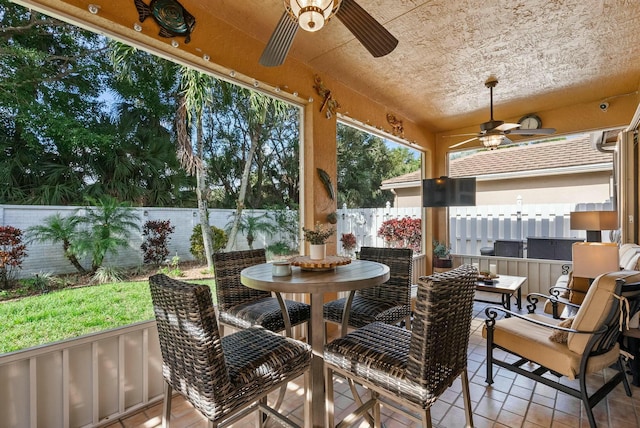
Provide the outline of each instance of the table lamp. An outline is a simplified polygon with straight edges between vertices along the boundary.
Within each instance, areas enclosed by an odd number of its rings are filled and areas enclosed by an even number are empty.
[[[620,270],[619,259],[619,252],[617,244],[613,243],[589,242],[580,242],[572,244],[573,276],[571,284],[570,302],[578,304],[581,304],[591,284],[596,277],[604,273]]]
[[[601,230],[614,230],[618,228],[618,215],[617,211],[577,211],[570,213],[570,228],[573,230],[587,230],[587,242],[601,242]]]

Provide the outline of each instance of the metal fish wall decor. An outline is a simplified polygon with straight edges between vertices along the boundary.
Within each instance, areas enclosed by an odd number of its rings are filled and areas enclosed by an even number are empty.
[[[139,21],[143,22],[147,17],[151,16],[161,28],[159,35],[167,38],[179,36],[185,36],[185,43],[189,43],[193,31],[196,23],[195,17],[188,12],[177,0],[151,0],[148,6],[141,0],[134,0],[135,5],[139,15]]]

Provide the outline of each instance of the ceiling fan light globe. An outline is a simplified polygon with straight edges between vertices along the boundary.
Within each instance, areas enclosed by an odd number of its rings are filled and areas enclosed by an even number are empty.
[[[320,30],[328,19],[336,12],[339,4],[339,0],[285,0],[285,6],[289,7],[291,12],[297,20],[300,27],[305,31],[314,32]]]
[[[496,149],[502,142],[504,138],[502,135],[489,135],[485,136],[479,137],[479,139],[486,148],[492,149]]]
[[[298,22],[300,27],[304,30],[310,32],[314,32],[320,30],[324,26],[325,20],[323,15],[314,8],[309,7],[301,11],[298,18]]]

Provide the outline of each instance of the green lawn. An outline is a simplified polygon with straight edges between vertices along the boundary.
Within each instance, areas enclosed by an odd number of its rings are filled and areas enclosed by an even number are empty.
[[[0,354],[96,332],[152,319],[153,313],[147,280],[139,282],[126,282],[68,289],[12,301],[0,302],[0,318],[2,326],[0,330]],[[193,282],[214,286],[214,279]],[[212,288],[213,299],[215,303],[215,292]]]

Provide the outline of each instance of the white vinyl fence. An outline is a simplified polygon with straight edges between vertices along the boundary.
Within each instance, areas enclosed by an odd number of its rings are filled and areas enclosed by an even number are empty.
[[[450,219],[450,243],[454,254],[478,255],[481,247],[491,247],[496,239],[524,240],[528,237],[560,237],[585,238],[586,231],[571,231],[569,227],[569,212],[577,210],[610,209],[606,204],[593,204],[577,207],[567,204],[548,205],[510,205],[467,207],[453,207],[449,209]],[[423,209],[419,207],[413,208],[387,208],[337,209],[336,237],[338,252],[343,252],[339,240],[342,233],[353,233],[357,240],[357,250],[363,246],[385,246],[384,240],[377,236],[377,231],[385,220],[404,217],[421,218]],[[147,220],[170,220],[175,229],[169,240],[170,257],[177,255],[183,261],[192,260],[189,240],[193,229],[199,222],[197,209],[144,207],[133,209],[138,213],[140,230]],[[27,248],[28,254],[18,275],[23,278],[40,273],[71,273],[75,271],[64,255],[60,244],[31,242]],[[80,207],[0,205],[0,225],[17,227],[24,232],[31,226],[43,224],[45,218],[56,213],[66,216],[74,213]],[[142,252],[140,248],[143,239],[141,233],[134,233],[128,247],[121,249],[117,255],[107,255],[105,266],[133,267],[142,264]],[[224,229],[234,211],[227,209],[210,209],[210,225]],[[277,233],[271,237],[258,235],[254,243],[254,248],[262,248],[283,238]],[[237,249],[248,249],[245,236],[238,236]],[[267,211],[261,210],[245,210],[248,215],[261,215]],[[83,260],[83,265],[88,266],[88,260]],[[605,234],[603,240],[609,240]]]

